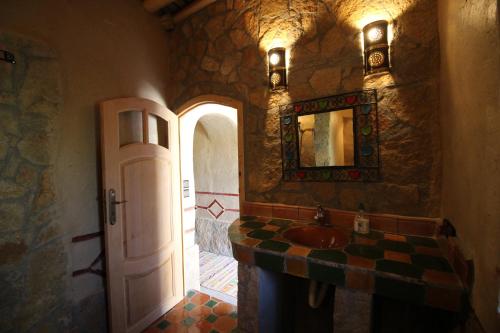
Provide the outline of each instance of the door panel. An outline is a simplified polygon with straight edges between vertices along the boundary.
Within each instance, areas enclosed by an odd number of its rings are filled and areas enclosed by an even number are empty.
[[[105,223],[105,235],[109,314],[111,332],[116,333],[141,331],[183,298],[182,245],[182,228],[180,218],[180,200],[179,163],[177,117],[163,106],[149,100],[134,98],[127,98],[101,102],[101,138],[103,177],[103,186],[106,191],[113,189],[116,193],[115,202],[107,202],[106,216],[110,217],[114,207],[116,211],[116,224]]]
[[[156,159],[142,159],[127,162],[122,166],[123,195],[127,202],[123,207],[123,223],[125,231],[125,258],[131,259],[153,254],[172,241],[172,220],[170,214],[172,207],[171,201],[157,202],[157,198],[166,193],[171,199],[172,181],[172,170],[171,164],[168,160]]]

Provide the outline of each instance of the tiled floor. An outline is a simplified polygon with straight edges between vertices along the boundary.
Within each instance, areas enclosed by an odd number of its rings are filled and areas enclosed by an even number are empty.
[[[174,332],[191,333],[230,333],[237,332],[237,316],[236,307],[197,291],[189,291],[186,297],[173,308],[144,331],[144,333]]]

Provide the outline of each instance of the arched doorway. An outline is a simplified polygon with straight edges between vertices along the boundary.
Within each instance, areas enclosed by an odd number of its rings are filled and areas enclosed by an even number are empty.
[[[199,290],[228,302],[235,304],[237,288],[237,263],[233,259],[227,233],[228,226],[239,216],[240,203],[243,199],[243,155],[242,110],[241,103],[230,99],[217,96],[202,96],[187,103],[180,111],[180,141],[183,219],[184,257],[184,282],[186,291],[192,289]]]

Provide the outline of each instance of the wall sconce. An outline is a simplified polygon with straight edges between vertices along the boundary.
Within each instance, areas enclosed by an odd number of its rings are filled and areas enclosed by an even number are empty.
[[[269,71],[269,85],[270,89],[274,91],[281,89],[286,89],[287,85],[286,53],[286,49],[281,47],[277,47],[272,49],[268,51]]]
[[[389,49],[387,31],[388,33],[388,22],[383,20],[378,21],[366,25],[363,29],[364,55],[364,63],[365,75],[373,74],[377,72],[388,71],[390,66],[389,55]]]

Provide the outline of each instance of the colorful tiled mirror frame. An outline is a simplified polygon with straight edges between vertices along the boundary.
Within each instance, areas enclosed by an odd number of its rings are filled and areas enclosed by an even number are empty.
[[[375,182],[379,180],[379,157],[377,91],[373,89],[366,90],[287,104],[280,107],[282,155],[283,181],[343,182]],[[354,112],[354,166],[300,167],[299,162],[299,152],[298,117],[304,115],[346,109],[352,108]]]

